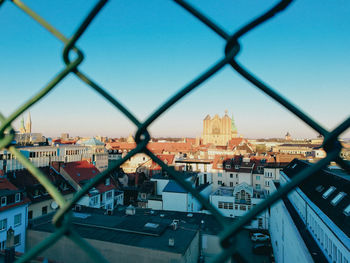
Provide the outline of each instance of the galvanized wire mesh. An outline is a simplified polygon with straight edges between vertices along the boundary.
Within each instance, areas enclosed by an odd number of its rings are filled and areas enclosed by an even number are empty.
[[[207,26],[227,42],[223,57],[216,63],[175,94],[142,123],[116,99],[109,94],[78,68],[84,57],[82,51],[75,46],[77,42],[91,22],[104,6],[108,0],[100,0],[93,8],[80,25],[72,37],[68,38],[61,33],[31,9],[19,0],[12,0],[11,2],[35,20],[43,27],[64,44],[63,57],[66,66],[52,78],[48,85],[43,88],[7,118],[0,113],[0,149],[7,149],[30,171],[47,190],[60,207],[54,216],[53,221],[56,231],[20,258],[17,262],[26,262],[38,255],[57,241],[63,236],[68,237],[84,250],[94,260],[98,262],[106,261],[97,250],[93,248],[71,228],[71,209],[80,198],[88,193],[89,189],[101,183],[110,172],[117,169],[127,160],[134,155],[142,152],[147,154],[181,185],[200,201],[202,205],[212,213],[223,229],[219,236],[221,244],[224,250],[214,258],[214,262],[222,262],[232,256],[235,251],[234,238],[236,233],[259,213],[288,193],[304,180],[324,167],[331,161],[335,161],[350,174],[350,165],[339,157],[342,147],[337,137],[350,127],[350,117],[332,131],[328,131],[302,111],[247,70],[235,59],[240,50],[240,38],[245,34],[274,16],[288,7],[292,0],[282,0],[267,12],[247,24],[231,35],[225,31],[207,17],[185,1],[181,0],[173,0]],[[245,215],[232,224],[228,224],[220,213],[187,182],[183,179],[180,174],[169,167],[150,151],[146,147],[150,139],[147,129],[149,125],[173,105],[205,81],[212,77],[226,65],[230,65],[233,69],[259,89],[293,113],[317,132],[324,136],[323,149],[327,152],[327,156],[293,178],[291,182],[281,187],[265,200],[256,206]],[[16,149],[11,143],[14,137],[14,131],[11,125],[13,121],[57,86],[68,74],[73,74],[89,87],[96,91],[125,115],[138,128],[134,138],[138,145],[123,158],[119,160],[111,167],[97,176],[76,193],[73,199],[67,203],[60,193],[33,164]],[[76,57],[73,61],[69,57],[70,52],[76,53]],[[0,0],[1,6],[5,0]]]

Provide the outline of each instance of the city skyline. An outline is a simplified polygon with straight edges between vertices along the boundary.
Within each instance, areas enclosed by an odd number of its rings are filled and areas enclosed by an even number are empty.
[[[77,44],[84,51],[85,59],[80,68],[118,99],[142,121],[169,97],[212,65],[222,57],[225,43],[197,20],[170,1],[139,1],[131,3],[119,1],[110,1]],[[239,61],[266,83],[285,96],[328,129],[332,129],[347,117],[349,90],[348,77],[350,56],[346,49],[350,43],[350,36],[344,33],[350,22],[346,12],[350,3],[343,1],[339,4],[324,3],[318,6],[316,0],[305,3],[295,2],[282,14],[251,32],[243,39]],[[149,129],[152,137],[197,137],[202,135],[202,121],[206,115],[222,115],[226,109],[233,115],[240,134],[248,138],[283,137],[288,130],[294,138],[310,138],[318,135],[294,116],[262,94],[229,68],[225,68],[194,91],[161,116]],[[1,112],[7,116],[48,82],[63,66],[61,55],[63,45],[11,4],[4,3],[0,11],[0,23],[9,25],[0,29],[2,36],[0,55],[4,65],[0,74],[2,81],[2,90],[7,92],[0,98]],[[113,137],[125,136],[135,133],[135,128],[125,117],[74,77],[70,75],[46,97],[30,109],[33,122],[33,132],[40,132],[48,136],[57,136],[64,132],[74,135],[87,136],[99,135]],[[253,9],[243,1],[214,3],[206,1],[199,3],[192,1],[195,5],[230,32],[235,30],[270,7],[275,1],[263,3],[256,1]],[[83,1],[48,3],[38,1],[29,5],[66,35],[70,36],[92,5],[83,5]],[[16,130],[20,125],[20,117],[13,123]],[[348,131],[340,137],[350,137]],[[78,9],[79,15],[73,16]]]

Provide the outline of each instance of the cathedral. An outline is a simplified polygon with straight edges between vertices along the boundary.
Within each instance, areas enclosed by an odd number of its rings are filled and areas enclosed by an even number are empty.
[[[30,112],[28,112],[28,116],[25,126],[24,123],[24,119],[22,115],[22,117],[20,125],[20,132],[21,134],[28,133],[32,133],[32,124]]]
[[[202,144],[213,144],[219,146],[226,146],[231,139],[238,137],[236,126],[234,125],[233,115],[231,119],[227,114],[228,112],[226,109],[225,114],[221,119],[217,114],[212,118],[208,114],[203,121],[203,125]]]

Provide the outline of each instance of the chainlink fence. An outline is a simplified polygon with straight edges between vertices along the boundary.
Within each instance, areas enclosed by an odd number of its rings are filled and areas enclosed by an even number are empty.
[[[80,64],[84,58],[82,51],[75,46],[79,39],[91,22],[104,6],[108,0],[99,0],[72,36],[68,38],[47,22],[31,9],[19,0],[8,1],[15,5],[36,21],[64,44],[63,57],[66,66],[53,77],[47,86],[42,89],[8,117],[3,116],[0,112],[0,149],[7,149],[24,165],[47,190],[60,207],[54,216],[53,221],[56,231],[21,257],[17,262],[25,262],[29,261],[51,246],[63,236],[68,237],[85,251],[95,262],[106,262],[102,255],[81,237],[75,231],[71,226],[71,210],[75,203],[93,187],[104,181],[110,172],[117,169],[127,160],[134,155],[142,152],[148,155],[179,183],[184,188],[200,201],[203,206],[211,212],[223,229],[219,236],[223,252],[214,257],[214,262],[222,262],[228,259],[235,253],[235,235],[258,214],[287,194],[304,180],[324,167],[331,161],[335,161],[350,174],[350,165],[339,156],[342,147],[337,137],[350,127],[350,117],[332,131],[328,131],[281,95],[260,80],[241,65],[235,59],[240,50],[240,38],[245,34],[274,16],[288,7],[293,0],[282,0],[272,8],[262,15],[248,23],[232,35],[226,32],[207,17],[184,0],[173,0],[207,26],[226,41],[226,47],[222,58],[175,94],[142,123],[125,107],[79,69]],[[249,211],[246,215],[233,223],[229,224],[221,214],[187,182],[182,178],[180,174],[169,167],[150,151],[146,147],[151,137],[147,130],[148,126],[174,104],[211,77],[228,64],[244,78],[297,116],[312,128],[324,137],[323,149],[327,152],[327,156],[308,168],[302,171],[287,184],[281,187],[262,202]],[[68,74],[73,74],[88,86],[97,92],[129,118],[138,129],[135,135],[136,147],[123,158],[117,161],[114,165],[98,175],[75,194],[72,200],[67,202],[51,182],[25,157],[11,144],[14,137],[14,131],[11,125],[13,121],[57,86]],[[76,59],[70,60],[69,53],[74,51]],[[0,0],[0,6],[6,1]]]

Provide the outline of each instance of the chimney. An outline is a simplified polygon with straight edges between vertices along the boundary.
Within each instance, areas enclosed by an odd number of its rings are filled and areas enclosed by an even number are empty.
[[[172,237],[170,237],[168,242],[168,246],[170,247],[174,247],[175,245],[175,239]]]

